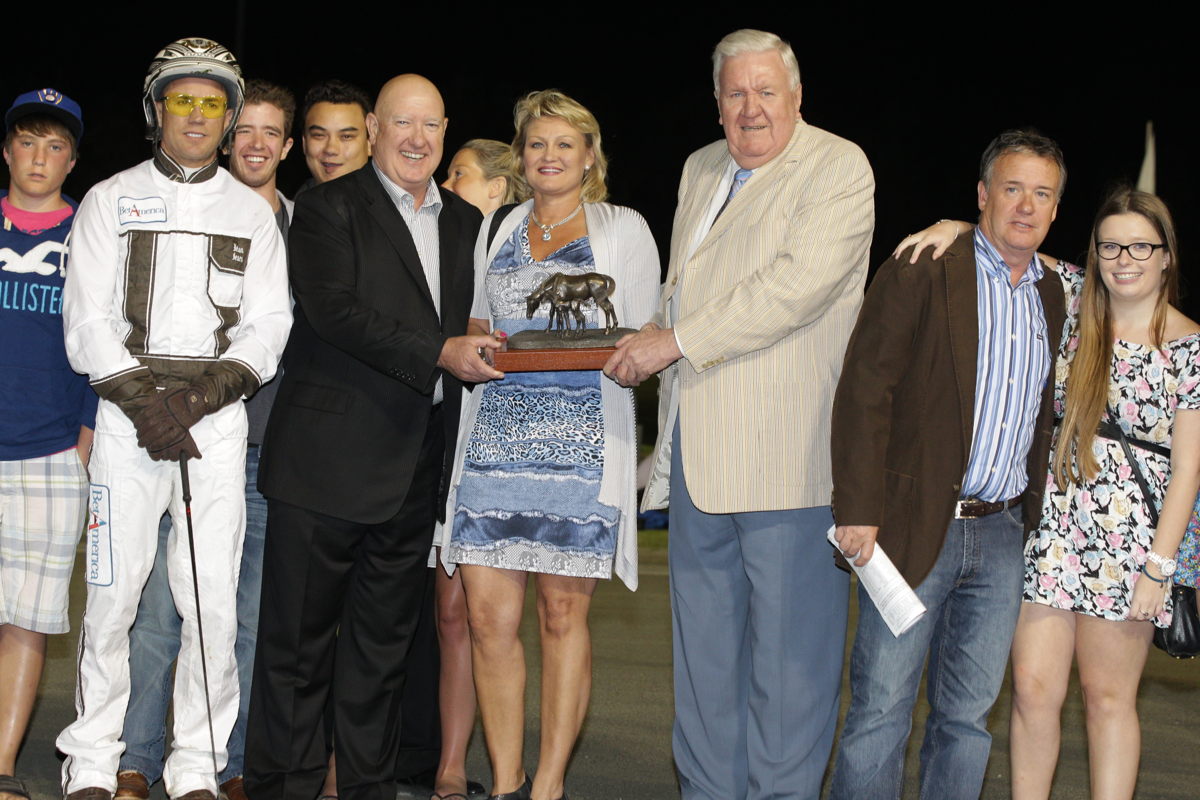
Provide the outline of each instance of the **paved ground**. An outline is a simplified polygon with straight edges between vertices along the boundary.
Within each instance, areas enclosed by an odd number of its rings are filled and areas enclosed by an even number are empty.
[[[663,548],[644,548],[640,591],[631,594],[618,581],[600,586],[593,609],[594,683],[592,707],[569,774],[568,788],[574,800],[667,800],[679,797],[670,754],[671,700],[669,602]],[[1153,650],[1141,690],[1141,712],[1144,728],[1142,775],[1137,797],[1146,800],[1200,797],[1200,773],[1196,729],[1200,713],[1200,661],[1177,662]],[[58,761],[54,749],[55,736],[73,717],[75,634],[52,638],[42,692],[18,769],[39,799],[58,796]],[[1083,800],[1088,794],[1080,691],[1073,682],[1064,719],[1064,743],[1053,797],[1063,800]],[[1008,797],[1007,732],[1009,697],[1005,690],[990,721],[995,740],[983,798],[991,800]],[[530,674],[527,764],[535,767],[537,734],[537,643],[526,635]],[[472,774],[487,782],[486,756],[478,733],[471,754]],[[917,741],[910,751],[907,797],[916,797],[915,753]],[[76,624],[83,607],[81,581],[71,601]],[[919,709],[914,729],[920,730],[925,711]]]

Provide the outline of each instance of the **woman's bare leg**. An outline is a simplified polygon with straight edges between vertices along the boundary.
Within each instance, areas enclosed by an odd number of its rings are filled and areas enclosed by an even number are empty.
[[[475,688],[472,673],[472,652],[468,624],[468,615],[461,575],[458,571],[452,577],[439,567],[436,572],[436,617],[440,656],[439,695],[441,734],[441,754],[435,781],[435,791],[438,795],[467,794],[465,757],[475,720],[476,706]]]
[[[1074,655],[1076,619],[1082,616],[1072,612],[1032,603],[1023,603],[1016,629],[1012,651],[1013,692],[1010,737],[1012,796],[1015,800],[1042,800],[1048,798],[1058,759],[1061,735],[1061,710],[1066,694]]]
[[[1092,800],[1126,800],[1133,796],[1140,759],[1140,727],[1136,706],[1137,692],[1154,628],[1150,621],[1114,621],[1080,615],[1077,625],[1076,651],[1085,704]]]
[[[538,574],[537,579],[537,607],[540,624],[542,652],[541,731],[540,755],[532,795],[535,800],[558,800],[564,793],[565,771],[588,708],[591,685],[591,647],[588,617],[591,599],[597,584],[595,579]]]

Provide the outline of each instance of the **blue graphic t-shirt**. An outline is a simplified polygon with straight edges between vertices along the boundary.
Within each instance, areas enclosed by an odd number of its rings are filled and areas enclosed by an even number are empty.
[[[32,235],[19,229],[6,217],[0,216],[0,460],[21,460],[48,455],[75,446],[81,425],[94,427],[97,399],[86,378],[72,371],[65,352],[62,318],[62,292],[67,266],[68,236],[76,203],[66,198],[72,209],[72,216]]]

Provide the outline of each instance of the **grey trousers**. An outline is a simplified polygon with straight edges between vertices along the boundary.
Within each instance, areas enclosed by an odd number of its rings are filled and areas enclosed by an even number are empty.
[[[837,723],[848,605],[849,575],[836,567],[825,533],[832,522],[830,507],[709,515],[695,508],[686,489],[677,426],[674,436],[670,514],[669,558],[673,621],[675,720],[672,746],[684,799],[739,800],[818,798]]]

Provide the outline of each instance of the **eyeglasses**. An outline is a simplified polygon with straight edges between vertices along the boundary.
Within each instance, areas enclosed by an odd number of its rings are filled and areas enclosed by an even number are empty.
[[[1123,250],[1128,252],[1131,258],[1138,261],[1146,261],[1153,255],[1154,251],[1165,246],[1164,244],[1154,244],[1146,242],[1135,242],[1127,245],[1123,245],[1109,241],[1096,241],[1097,254],[1104,260],[1114,260],[1118,258]]]
[[[218,96],[199,97],[182,93],[166,94],[162,99],[165,110],[177,116],[184,117],[189,117],[193,109],[199,109],[203,117],[210,119],[215,119],[223,116],[227,108],[227,98]]]

